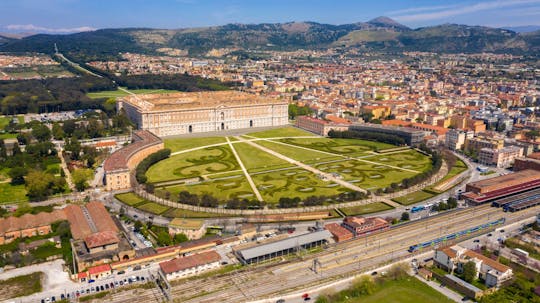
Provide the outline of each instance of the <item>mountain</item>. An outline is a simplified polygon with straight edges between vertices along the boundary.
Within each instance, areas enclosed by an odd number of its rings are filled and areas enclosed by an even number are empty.
[[[399,31],[406,31],[410,30],[410,28],[397,22],[389,17],[382,16],[371,20],[366,23],[369,24],[375,27],[383,28],[392,29]]]
[[[8,44],[7,43],[12,41],[16,39],[9,36],[10,35],[5,35],[0,33],[0,46],[4,44]]]
[[[524,26],[507,27],[503,27],[501,28],[505,29],[520,33],[524,33],[536,31],[540,30],[540,25],[528,25]]]
[[[324,49],[330,47],[347,47],[354,46],[373,51],[424,51],[450,53],[493,52],[507,52],[520,54],[531,53],[538,54],[540,48],[536,34],[521,34],[506,29],[450,24],[411,29],[387,17],[379,17],[369,21],[339,25],[323,24],[312,22],[300,22],[252,24],[229,24],[220,26],[180,29],[151,29],[145,28],[105,29],[68,35],[49,35],[41,34],[14,40],[6,40],[0,47],[0,51],[17,52],[34,52],[53,53],[55,42],[63,54],[87,62],[93,60],[104,60],[118,57],[119,52],[128,52],[156,54],[158,49],[167,48],[186,50],[192,55],[204,55],[212,49],[267,50]]]

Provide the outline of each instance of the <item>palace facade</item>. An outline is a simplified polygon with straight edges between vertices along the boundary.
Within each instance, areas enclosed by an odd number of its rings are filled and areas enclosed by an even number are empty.
[[[256,127],[279,126],[288,124],[288,101],[281,100],[235,91],[216,91],[214,92],[189,92],[161,94],[152,94],[132,95],[117,99],[117,107],[124,110],[128,116],[140,129],[147,130],[161,137],[174,135],[238,129]]]

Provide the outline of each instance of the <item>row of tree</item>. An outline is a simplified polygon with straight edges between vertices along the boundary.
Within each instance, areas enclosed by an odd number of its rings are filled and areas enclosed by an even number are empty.
[[[150,155],[143,160],[137,165],[136,170],[136,178],[139,183],[143,184],[147,182],[146,171],[148,170],[150,166],[156,163],[169,157],[171,153],[171,149],[162,149]]]
[[[364,131],[358,131],[352,130],[342,131],[330,130],[328,136],[331,138],[359,139],[374,141],[400,146],[406,144],[404,139],[396,135],[386,134],[374,132]]]

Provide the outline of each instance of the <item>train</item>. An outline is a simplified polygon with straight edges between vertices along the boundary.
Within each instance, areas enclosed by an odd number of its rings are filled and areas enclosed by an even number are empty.
[[[414,245],[409,247],[408,252],[412,253],[427,247],[433,246],[442,242],[455,239],[468,234],[473,233],[480,230],[492,227],[498,225],[504,224],[506,218],[499,218],[501,219],[484,224],[471,228],[437,238],[433,240]]]

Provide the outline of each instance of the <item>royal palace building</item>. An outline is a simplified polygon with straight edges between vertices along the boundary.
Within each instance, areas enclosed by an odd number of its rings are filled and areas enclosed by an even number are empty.
[[[287,101],[235,91],[218,91],[214,92],[198,92],[132,95],[117,99],[118,110],[123,109],[129,117],[140,129],[147,130],[161,137],[182,134],[197,133],[248,128],[286,125],[288,121],[288,105]]]

